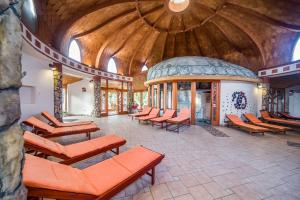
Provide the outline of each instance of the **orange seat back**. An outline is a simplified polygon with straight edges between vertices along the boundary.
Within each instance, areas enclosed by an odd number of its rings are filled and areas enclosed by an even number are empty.
[[[262,117],[266,119],[271,118],[268,112],[266,111],[260,111]]]
[[[54,117],[54,116],[49,113],[45,111],[41,113],[42,115],[43,116],[48,120],[54,124],[56,126],[60,126],[61,122]]]
[[[180,117],[185,118],[190,117],[191,114],[190,109],[186,108],[182,108],[180,111],[179,115],[177,116]]]
[[[145,107],[144,108],[142,112],[142,113],[149,114],[151,112],[152,108],[147,106]]]
[[[231,114],[226,114],[226,116],[232,123],[237,124],[244,124],[244,123],[237,115]]]
[[[262,123],[262,121],[261,121],[257,118],[251,113],[247,113],[243,115],[251,122],[254,123]]]
[[[37,128],[47,132],[51,132],[50,133],[54,131],[55,129],[55,128],[40,120],[32,116],[32,117],[29,118],[24,121],[24,123],[29,125],[33,127],[34,128],[36,127]]]
[[[25,144],[25,148],[27,146],[35,146],[38,148],[46,149],[51,152],[58,154],[62,154],[68,157],[69,157],[64,147],[58,143],[52,141],[48,139],[46,139],[42,137],[32,133],[28,131],[25,131],[23,136]]]
[[[174,116],[175,112],[175,110],[171,109],[167,109],[163,115],[163,117],[165,117],[169,118]]]
[[[149,116],[158,116],[160,111],[161,110],[157,108],[153,108],[150,113]]]

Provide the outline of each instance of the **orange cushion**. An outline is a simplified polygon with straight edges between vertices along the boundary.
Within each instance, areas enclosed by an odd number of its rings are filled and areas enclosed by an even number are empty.
[[[190,117],[180,116],[173,118],[167,120],[167,122],[174,123],[180,123],[188,120]]]
[[[97,151],[109,147],[112,149],[126,143],[126,140],[123,138],[116,135],[104,135],[106,136],[98,137],[98,138],[82,142],[69,145],[65,146],[65,150],[68,156],[73,157],[85,154],[90,152]]]
[[[243,115],[247,118],[247,119],[253,123],[262,123],[262,121],[260,120],[251,113],[247,113]]]
[[[92,123],[91,121],[74,122],[64,123],[61,122],[54,117],[54,116],[47,112],[42,112],[42,115],[50,121],[57,127],[62,127],[75,126],[84,125]]]
[[[57,134],[61,134],[66,133],[67,136],[67,133],[82,132],[80,133],[88,132],[92,131],[99,130],[99,129],[96,124],[92,123],[92,124],[76,126],[68,127],[62,127],[56,128],[51,132],[53,135]]]
[[[95,188],[96,188],[98,196],[99,195],[106,193],[104,192],[109,192],[109,191],[125,181],[130,177],[133,175],[133,174],[114,160],[112,159],[108,159],[97,164],[82,170],[85,176],[89,181],[90,184]]]
[[[50,151],[54,152],[58,154],[63,154],[69,157],[69,156],[66,152],[66,148],[58,143],[52,141],[48,139],[46,139],[42,137],[32,133],[26,130],[23,136],[24,140],[25,140],[25,144],[27,143],[40,147],[47,149]]]
[[[24,184],[28,187],[41,188],[53,190],[72,192],[79,193],[87,194],[96,195],[98,194],[97,190],[89,183],[89,181],[85,175],[81,170],[65,165],[57,163],[41,158],[26,154],[24,167],[23,172],[23,180]]]
[[[158,122],[163,122],[171,118],[171,116],[161,116],[163,117],[159,117],[157,118],[151,119],[151,121]]]
[[[158,153],[152,151],[143,147],[139,146],[131,149],[119,155],[113,157],[112,159],[119,163],[119,164],[123,166],[130,171],[130,172],[135,173],[146,167],[150,165],[154,162],[160,159],[162,159],[162,155]]]
[[[40,120],[32,116],[32,117],[29,118],[24,121],[26,123],[34,127],[38,127],[36,128],[41,129],[47,132],[52,132],[56,129],[55,128]]]

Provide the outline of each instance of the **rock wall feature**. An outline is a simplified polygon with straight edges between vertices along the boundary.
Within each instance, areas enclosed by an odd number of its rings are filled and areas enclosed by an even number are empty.
[[[94,85],[93,83],[94,87],[94,103],[93,116],[99,118],[101,117],[101,81],[100,77],[94,77],[93,79]]]
[[[62,121],[63,116],[62,103],[63,105],[62,93],[63,89],[62,84],[62,75],[63,77],[62,70],[62,65],[60,64],[54,64],[55,68],[56,67],[53,71],[54,83],[54,115],[58,120]]]
[[[22,183],[22,168],[24,161],[23,142],[22,131],[20,127],[17,123],[20,117],[20,106],[19,89],[21,86],[21,52],[22,42],[20,22],[19,20],[13,12],[12,9],[7,9],[3,15],[0,15],[0,199],[5,200],[25,200],[27,195],[26,189]],[[20,0],[15,6],[16,11],[19,13],[23,2],[24,1]],[[1,2],[1,6],[5,1]]]

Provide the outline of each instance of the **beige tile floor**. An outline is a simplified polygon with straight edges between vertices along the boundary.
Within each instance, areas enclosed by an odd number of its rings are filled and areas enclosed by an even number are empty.
[[[144,124],[138,124],[137,121],[132,121],[130,117],[125,116],[113,116],[94,120],[101,127],[101,131],[92,135],[92,137],[97,137],[104,134],[115,133],[126,138],[127,144],[121,148],[121,152],[138,145],[142,145],[165,154],[165,158],[157,169],[156,184],[151,186],[149,176],[144,176],[121,192],[112,199],[117,200],[162,200],[166,199],[183,200],[254,200],[258,199],[275,200],[300,200],[300,148],[287,146],[287,140],[299,140],[300,136],[290,133],[286,135],[281,135],[267,134],[264,136],[250,135],[244,132],[230,128],[218,127],[218,129],[226,133],[229,137],[215,137],[197,125],[186,128],[178,134],[173,132],[167,132],[164,130]],[[81,162],[74,165],[75,167],[82,168],[89,166],[111,156],[113,154],[107,153]],[[86,138],[82,135],[68,136],[59,139],[60,142],[66,144],[85,140]]]

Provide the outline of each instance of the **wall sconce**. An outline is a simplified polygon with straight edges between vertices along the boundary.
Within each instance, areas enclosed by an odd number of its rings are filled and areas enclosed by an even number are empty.
[[[260,90],[261,89],[263,88],[263,84],[262,83],[258,83],[257,86]]]
[[[49,64],[49,66],[53,72],[54,71],[56,70],[56,66],[52,64]]]

